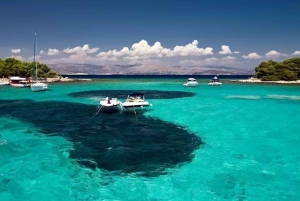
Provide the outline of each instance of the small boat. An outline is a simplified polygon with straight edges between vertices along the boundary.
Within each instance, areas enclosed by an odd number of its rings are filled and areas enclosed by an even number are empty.
[[[126,100],[122,105],[123,108],[134,110],[139,109],[143,109],[144,107],[153,106],[149,102],[145,100],[145,98],[144,94],[140,93],[135,93],[128,95],[128,96]]]
[[[13,76],[15,77],[11,77],[9,78],[10,82],[10,85],[13,87],[28,87],[30,86],[29,81],[26,80],[26,78],[22,78],[18,76]]]
[[[107,96],[106,98],[101,100],[100,103],[101,109],[106,110],[117,110],[122,109],[120,110],[124,109],[122,107],[122,102],[117,99],[118,98],[113,98],[109,99]]]
[[[35,32],[35,38],[34,53],[34,57],[35,73],[35,83],[33,82],[31,82],[31,89],[33,92],[42,91],[46,91],[48,87],[49,86],[45,83],[41,82],[39,82],[37,72],[38,72],[36,58],[36,53],[37,41],[37,37]]]
[[[216,76],[210,81],[211,82],[207,84],[210,86],[221,86],[222,84],[219,80],[217,76]]]
[[[197,80],[194,78],[188,78],[187,82],[182,85],[187,86],[197,86],[198,84]]]

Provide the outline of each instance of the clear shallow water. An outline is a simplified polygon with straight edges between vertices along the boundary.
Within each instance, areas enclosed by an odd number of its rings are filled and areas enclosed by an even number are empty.
[[[0,88],[1,107],[6,108],[5,113],[1,113],[0,136],[0,200],[300,200],[300,156],[299,152],[300,110],[300,86],[242,84],[226,82],[222,87],[208,87],[205,80],[200,80],[200,85],[196,88],[187,88],[181,85],[186,79],[146,79],[104,78],[94,82],[51,84],[47,92],[33,93],[28,89],[18,89],[5,86]],[[98,124],[107,114],[100,113],[88,124],[89,128],[72,125],[60,128],[57,124],[60,116],[74,117],[83,122],[96,113],[100,95],[94,96],[76,97],[69,94],[94,90],[155,90],[193,92],[194,96],[183,97],[148,99],[153,105],[151,110],[137,116],[140,128],[147,128],[150,136],[153,128],[152,124],[166,125],[172,128],[173,124],[183,130],[174,131],[188,136],[195,135],[205,143],[187,150],[191,156],[190,160],[184,156],[182,161],[172,161],[163,174],[151,175],[140,175],[135,172],[122,173],[99,168],[94,168],[78,163],[78,158],[71,156],[80,141],[74,141],[71,135],[74,126],[76,133],[92,132],[93,124],[98,129]],[[25,100],[31,100],[37,105],[43,118],[49,113],[48,124],[55,119],[52,126],[33,123],[32,116],[24,114],[18,116],[18,111],[25,111],[22,106],[33,109],[26,101],[12,104],[13,100]],[[54,111],[42,106],[44,102],[56,104],[63,103],[65,108],[70,107],[66,115],[62,109]],[[116,119],[120,115],[122,121],[130,121],[135,124],[135,116],[117,112]],[[185,151],[188,143],[185,141],[179,151]],[[171,153],[164,153],[163,157],[170,159]],[[169,146],[168,142],[163,141],[164,145]],[[166,128],[164,135],[169,135]],[[130,151],[124,152],[130,156]],[[159,131],[151,134],[158,135]]]

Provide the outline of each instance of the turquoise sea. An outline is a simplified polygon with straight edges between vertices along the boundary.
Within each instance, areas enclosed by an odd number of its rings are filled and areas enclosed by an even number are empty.
[[[230,82],[224,79],[221,87],[208,86],[209,79],[205,78],[199,79],[199,86],[195,88],[188,88],[182,85],[188,77],[147,76],[127,77],[108,77],[95,78],[90,82],[54,83],[49,84],[49,90],[45,92],[31,92],[30,88],[16,88],[0,85],[0,201],[6,201],[61,200],[65,201],[122,200],[152,201],[229,200],[281,200],[300,201],[300,86],[290,85],[252,84]],[[100,112],[96,115],[100,99],[107,96],[116,97],[123,101],[129,92],[144,91],[147,100],[153,105],[150,109],[135,114],[131,112]]]

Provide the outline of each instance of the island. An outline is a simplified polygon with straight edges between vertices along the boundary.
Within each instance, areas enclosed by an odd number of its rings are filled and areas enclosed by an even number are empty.
[[[269,83],[290,84],[300,84],[300,79],[299,81],[300,73],[300,58],[291,58],[285,60],[281,62],[270,60],[266,62],[261,62],[255,69],[255,73],[254,77],[252,77],[246,80],[238,80],[238,82],[242,82],[263,83]]]

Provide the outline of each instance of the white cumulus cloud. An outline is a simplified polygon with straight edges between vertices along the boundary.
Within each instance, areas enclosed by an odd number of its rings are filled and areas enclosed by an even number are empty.
[[[277,58],[281,56],[281,53],[274,50],[271,51],[265,54],[266,58]]]
[[[174,49],[170,52],[166,52],[166,56],[196,56],[211,55],[213,54],[212,50],[214,49],[210,47],[204,48],[198,48],[198,41],[196,40],[192,41],[194,42],[187,44],[189,45],[183,46],[178,46],[174,47]]]
[[[230,56],[227,56],[219,60],[220,65],[231,66],[239,67],[241,64],[241,62],[236,59],[238,58]]]
[[[36,60],[42,60],[42,56],[38,55],[36,55]],[[34,56],[32,56],[27,59],[26,60],[30,61],[34,60]]]
[[[298,56],[300,55],[300,51],[296,51],[291,55]]]
[[[22,51],[19,49],[11,49],[11,52],[14,53],[20,53]]]
[[[11,55],[13,56],[8,57],[11,58],[16,58],[14,59],[25,61],[27,59],[22,57],[22,56]]]
[[[244,54],[242,57],[245,59],[259,59],[263,57],[261,56],[256,53],[251,53],[246,56]]]
[[[123,48],[119,51],[115,50],[111,50],[107,52],[100,52],[97,56],[97,57],[110,59],[108,58],[113,57],[118,57],[116,58],[122,57],[124,61],[125,60],[143,60],[148,59],[154,57],[160,58],[163,57],[186,56],[197,56],[208,55],[213,54],[212,50],[214,50],[210,47],[205,48],[199,48],[198,46],[198,42],[199,41],[195,40],[191,43],[186,45],[187,46],[175,46],[173,50],[166,48],[162,47],[161,43],[160,42],[156,42],[153,46],[149,45],[147,41],[145,40],[141,40],[140,42],[136,43],[133,44],[131,48],[125,47]]]
[[[236,57],[228,56],[227,56],[223,58],[214,58],[216,57],[207,58],[203,60],[182,60],[178,63],[181,65],[188,66],[203,66],[201,67],[210,66],[214,66],[225,65],[236,66],[240,64],[240,62],[238,62]]]
[[[222,50],[223,51],[219,51],[219,54],[232,54],[231,50],[230,50],[229,46],[223,45],[221,46]]]
[[[90,49],[88,44],[86,44],[82,47],[78,46],[77,47],[64,49],[63,52],[68,53],[74,53],[78,54],[83,53],[83,52],[88,54],[97,52],[100,49],[98,48],[94,48]]]
[[[208,62],[214,62],[220,60],[214,57],[210,57],[212,58],[206,58],[205,61]]]
[[[213,57],[209,58],[207,58],[203,60],[183,60],[178,63],[181,65],[202,65],[200,66],[209,65],[216,65],[220,63],[220,59]]]
[[[234,51],[234,54],[239,54],[241,52],[238,51]]]
[[[59,53],[60,52],[56,49],[49,49],[47,54],[50,55],[55,55]]]
[[[228,56],[221,59],[224,61],[226,61],[230,62],[236,60],[236,58],[231,56]]]
[[[39,54],[44,55],[45,53],[42,49]]]

